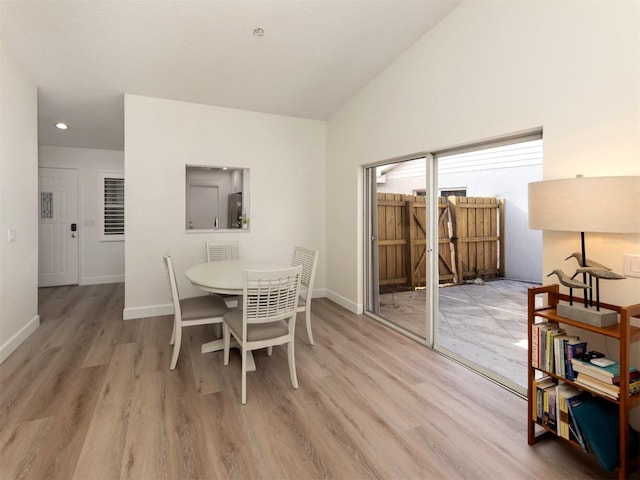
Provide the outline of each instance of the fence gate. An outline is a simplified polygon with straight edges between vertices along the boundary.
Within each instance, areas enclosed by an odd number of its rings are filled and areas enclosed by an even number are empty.
[[[438,197],[438,270],[440,283],[462,283],[467,280],[477,278],[485,279],[502,276],[504,268],[504,250],[502,246],[504,227],[504,200],[488,197]],[[426,241],[427,233],[426,210],[426,197],[401,194],[377,193],[379,283],[381,292],[415,289],[426,285]]]

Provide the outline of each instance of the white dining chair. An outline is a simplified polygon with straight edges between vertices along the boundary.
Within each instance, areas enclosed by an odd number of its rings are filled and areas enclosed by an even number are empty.
[[[231,335],[235,338],[241,349],[241,403],[246,405],[246,384],[247,352],[267,347],[270,355],[273,346],[287,344],[289,370],[291,383],[294,389],[298,389],[298,384],[295,363],[294,343],[295,333],[295,319],[300,288],[302,265],[282,269],[266,271],[245,270],[243,288],[242,309],[231,310],[223,316],[224,365],[229,365],[229,352]]]
[[[319,252],[318,251],[296,246],[293,253],[292,265],[303,265],[302,274],[300,296],[297,311],[305,313],[306,329],[309,341],[311,345],[315,345],[311,328],[311,301],[313,293],[313,288]]]
[[[239,241],[230,240],[228,241],[207,241],[205,242],[207,262],[227,260],[235,260],[239,259]],[[221,295],[228,307],[233,307],[239,305],[240,300],[237,295],[223,294]]]
[[[182,330],[185,327],[209,324],[221,324],[223,320],[223,315],[229,311],[229,309],[223,299],[218,294],[207,295],[180,299],[171,256],[165,255],[163,259],[169,285],[170,295],[174,309],[174,315],[173,330],[170,342],[174,347],[170,366],[170,370],[174,370],[176,366],[181,346]]]
[[[207,261],[232,260],[239,259],[239,241],[205,241]]]

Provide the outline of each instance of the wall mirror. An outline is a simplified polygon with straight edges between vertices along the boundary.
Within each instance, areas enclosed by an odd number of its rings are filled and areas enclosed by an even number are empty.
[[[249,169],[240,167],[186,165],[186,231],[213,231],[239,229],[249,229]]]

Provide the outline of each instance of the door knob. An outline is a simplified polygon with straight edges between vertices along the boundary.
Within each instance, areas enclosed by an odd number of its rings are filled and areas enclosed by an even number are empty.
[[[75,233],[72,233],[71,237],[74,238],[78,237],[77,236],[77,233],[73,232]]]

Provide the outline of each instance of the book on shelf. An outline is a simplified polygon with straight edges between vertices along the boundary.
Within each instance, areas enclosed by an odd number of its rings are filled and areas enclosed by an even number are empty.
[[[574,408],[592,397],[590,393],[575,388],[572,396],[567,395],[566,399],[569,416],[569,426],[571,431],[575,436],[583,450],[589,452],[590,448],[586,441],[579,424],[576,419],[574,413]]]
[[[619,465],[619,414],[617,405],[601,398],[595,397],[590,397],[573,406],[572,413],[583,436],[603,469],[611,471]],[[629,452],[638,452],[640,448],[640,434],[629,425],[627,429]]]
[[[562,334],[554,337],[554,348],[555,364],[552,372],[564,378],[574,379],[574,375],[572,367],[571,360],[574,356],[582,354],[586,350],[587,344],[586,342],[580,340],[578,336],[572,335]]]
[[[579,337],[573,337],[568,340],[565,344],[565,377],[571,380],[574,380],[576,376],[573,367],[572,359],[580,355],[581,355],[587,351],[587,342],[579,340]]]
[[[598,366],[590,362],[584,361],[574,357],[572,360],[573,370],[579,373],[582,372],[606,382],[614,383],[617,379],[619,382],[620,372],[620,365],[617,361],[613,364],[605,367]],[[634,366],[630,366],[628,371],[632,374],[637,371]]]
[[[557,323],[542,322],[532,325],[532,342],[531,363],[534,368],[542,369],[547,371],[554,372],[555,370],[554,341],[554,337],[565,334],[564,329],[560,328]]]
[[[544,357],[543,368],[550,372],[555,373],[554,339],[558,336],[565,335],[566,333],[564,329],[559,327],[557,328],[553,328],[546,331],[545,353]]]
[[[579,385],[583,385],[597,392],[615,400],[618,400],[620,396],[620,390],[619,383],[617,384],[611,382],[603,381],[584,372],[579,372],[575,381]],[[636,378],[631,378],[629,385],[629,395],[633,395],[640,392],[640,377]]]
[[[560,382],[556,388],[557,410],[558,414],[557,431],[558,435],[568,440],[573,440],[577,441],[577,438],[571,434],[570,422],[570,418],[568,409],[567,398],[574,396],[582,392],[580,390],[566,383]]]
[[[640,381],[640,371],[632,371],[634,372],[630,372],[629,377],[630,375],[630,385],[638,381]],[[621,378],[619,375],[618,377],[614,377],[611,379],[611,383],[615,385],[620,385]]]
[[[533,367],[541,369],[544,368],[544,362],[546,347],[545,349],[547,339],[546,335],[546,331],[552,329],[558,329],[558,323],[550,323],[545,321],[545,322],[536,323],[532,325],[532,351],[531,353],[532,357],[531,362]]]
[[[544,394],[551,388],[555,388],[555,383],[553,379],[547,376],[533,383],[536,395],[535,412],[532,412],[537,423],[548,425],[548,395]],[[546,423],[545,422],[545,416],[546,418]]]
[[[575,381],[579,385],[584,386],[598,393],[614,400],[617,400],[619,397],[619,388],[612,384],[607,384],[587,375],[580,371]]]
[[[553,337],[553,358],[554,356],[552,372],[559,376],[565,377],[566,368],[565,363],[565,359],[566,355],[565,350],[565,344],[571,336],[566,334],[561,334]]]
[[[544,409],[543,413],[542,424],[549,428],[549,429],[557,433],[557,402],[556,398],[557,390],[556,391],[557,385],[554,384],[544,389]]]
[[[539,368],[539,332],[541,323],[534,323],[531,327],[532,332],[531,333],[531,366],[535,368]]]

